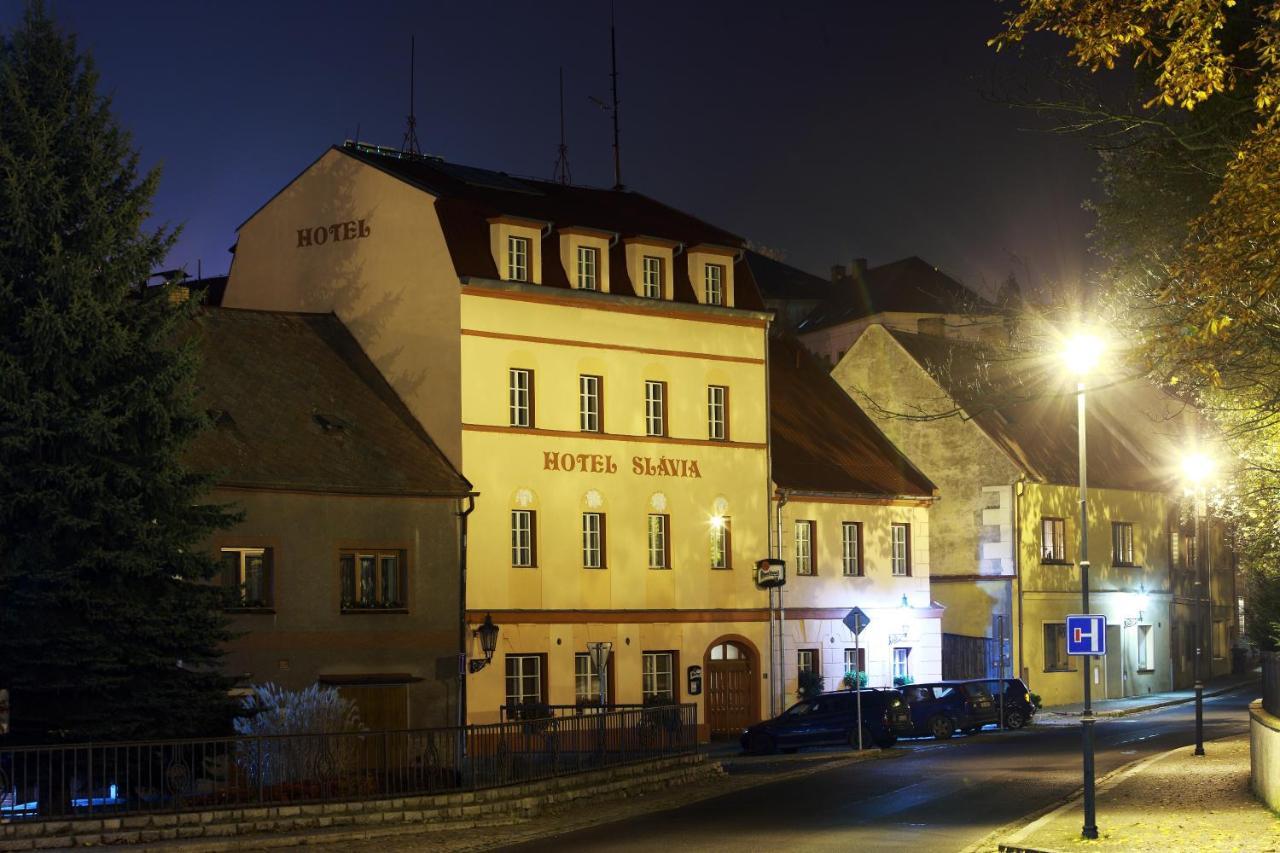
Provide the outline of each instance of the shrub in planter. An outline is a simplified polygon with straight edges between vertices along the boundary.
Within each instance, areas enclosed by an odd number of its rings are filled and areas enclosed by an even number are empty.
[[[1040,695],[1031,691],[1029,694],[1030,698],[1030,702],[1034,709],[1038,709],[1042,707],[1042,699]]]
[[[644,709],[642,717],[642,727],[652,730],[664,730],[670,732],[675,732],[681,727],[681,721],[680,710],[674,698],[670,694],[664,693],[648,697],[644,701]]]
[[[913,684],[915,680],[913,676],[909,675],[903,676],[894,676],[893,683],[894,687],[902,687],[908,685]]]
[[[245,714],[235,720],[236,732],[244,738],[237,743],[236,764],[252,781],[260,778],[263,785],[285,785],[302,790],[329,779],[342,777],[357,766],[363,744],[352,733],[364,731],[355,702],[341,697],[336,688],[315,685],[294,691],[268,683],[254,686],[253,693],[241,700]]]
[[[822,677],[819,673],[809,670],[804,670],[799,673],[797,695],[801,699],[812,699],[824,692],[824,685]]]
[[[855,687],[859,689],[866,688],[868,681],[868,674],[864,671],[847,671],[843,677],[842,682],[844,689],[852,691]]]

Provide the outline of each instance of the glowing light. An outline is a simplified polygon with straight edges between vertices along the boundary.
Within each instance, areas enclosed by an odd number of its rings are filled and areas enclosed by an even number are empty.
[[[725,518],[721,515],[718,514],[710,516],[709,523],[713,529],[718,530],[723,529],[725,525]]]
[[[1135,601],[1136,609],[1141,614],[1146,608],[1149,601],[1149,597],[1144,587],[1140,587],[1139,592],[1135,594],[1134,603]]]
[[[1183,457],[1182,464],[1183,477],[1192,485],[1199,486],[1211,476],[1214,468],[1213,459],[1202,453],[1194,452]]]
[[[1078,332],[1066,340],[1060,355],[1065,366],[1073,373],[1082,376],[1091,372],[1098,366],[1105,347],[1103,340],[1098,336],[1088,332]]]

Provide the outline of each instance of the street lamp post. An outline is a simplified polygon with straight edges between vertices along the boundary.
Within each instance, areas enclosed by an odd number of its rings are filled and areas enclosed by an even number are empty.
[[[1205,611],[1206,591],[1203,581],[1210,536],[1207,509],[1204,514],[1205,528],[1203,539],[1200,532],[1202,489],[1213,465],[1207,456],[1193,452],[1183,459],[1183,471],[1192,491],[1194,540],[1196,545],[1195,586],[1197,591],[1196,602],[1197,642],[1194,661],[1195,723],[1195,742],[1194,755],[1201,756],[1205,754],[1203,743],[1203,677],[1202,654],[1206,639],[1206,615]],[[1208,594],[1211,599],[1212,593],[1209,589]]]
[[[1084,377],[1097,366],[1103,344],[1095,337],[1087,334],[1078,334],[1069,340],[1062,354],[1067,365],[1077,376],[1077,415],[1080,529],[1080,546],[1079,562],[1083,614],[1090,614],[1089,599],[1088,523],[1087,506],[1086,419],[1086,386]],[[1096,821],[1094,743],[1094,718],[1091,701],[1092,656],[1086,656],[1083,679],[1082,748],[1084,821],[1081,835],[1087,839],[1095,839],[1099,836]]]

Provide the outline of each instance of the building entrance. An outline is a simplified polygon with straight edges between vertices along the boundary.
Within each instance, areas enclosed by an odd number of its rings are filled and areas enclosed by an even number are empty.
[[[746,645],[725,640],[714,645],[708,651],[706,667],[706,712],[710,736],[714,739],[738,737],[745,727],[759,720],[759,674],[755,657]]]

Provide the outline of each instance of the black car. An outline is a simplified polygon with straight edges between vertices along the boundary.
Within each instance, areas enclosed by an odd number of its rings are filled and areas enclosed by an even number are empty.
[[[857,724],[857,702],[860,693],[863,726],[862,739],[864,748],[872,745],[886,748],[911,731],[911,719],[901,694],[894,690],[864,689],[860,691],[842,691],[825,693],[796,703],[777,717],[756,724],[746,729],[740,738],[743,750],[755,754],[766,754],[779,750],[790,752],[805,746],[846,743],[855,748],[859,746]]]
[[[981,726],[996,720],[994,703],[990,694],[979,683],[959,682],[937,682],[933,683],[908,685],[902,688],[902,694],[909,707],[913,728],[912,734],[916,736],[931,736],[939,740],[948,739],[958,730],[968,733],[976,732]]]
[[[993,722],[999,723],[1001,697],[1003,693],[1003,709],[1004,727],[1008,729],[1020,729],[1031,721],[1036,709],[1032,702],[1029,689],[1021,679],[1017,678],[980,680],[976,683],[981,684],[993,697],[996,710],[996,718]]]

